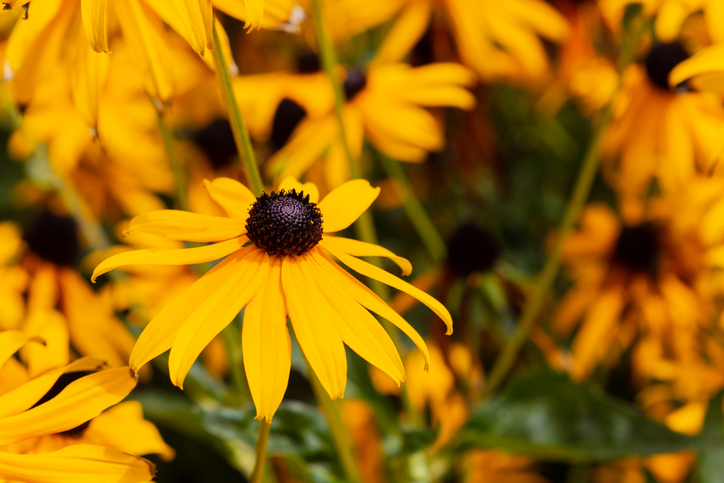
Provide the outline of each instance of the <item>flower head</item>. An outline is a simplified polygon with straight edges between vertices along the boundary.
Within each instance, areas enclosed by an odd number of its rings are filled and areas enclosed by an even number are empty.
[[[290,177],[280,184],[279,191],[256,197],[240,183],[228,178],[218,178],[204,184],[210,196],[227,212],[227,218],[170,210],[163,210],[140,215],[132,220],[126,233],[147,232],[178,240],[217,243],[190,249],[152,249],[127,252],[110,257],[96,268],[92,279],[117,267],[136,264],[180,265],[206,262],[226,257],[157,314],[141,335],[131,355],[130,366],[136,370],[170,348],[169,367],[172,382],[181,387],[190,368],[203,349],[244,308],[242,346],[246,374],[259,419],[270,421],[286,390],[291,364],[291,346],[287,323],[288,316],[304,355],[330,397],[343,397],[346,383],[345,344],[386,373],[398,384],[405,379],[404,368],[392,340],[370,312],[384,317],[406,333],[421,350],[427,364],[429,356],[425,343],[416,331],[382,299],[333,261],[333,256],[352,270],[408,293],[432,309],[448,325],[448,333],[452,332],[452,321],[448,310],[429,295],[383,270],[355,257],[362,256],[387,257],[399,265],[406,275],[413,269],[408,261],[379,246],[330,235],[348,227],[367,209],[379,194],[379,188],[372,188],[366,180],[354,180],[341,185],[318,203],[318,188],[312,183],[301,184]]]

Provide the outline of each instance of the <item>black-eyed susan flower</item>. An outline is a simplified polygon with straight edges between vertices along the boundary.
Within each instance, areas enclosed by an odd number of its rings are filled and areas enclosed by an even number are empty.
[[[630,66],[624,74],[622,87],[613,104],[614,118],[604,141],[604,171],[617,189],[627,198],[641,196],[655,177],[663,191],[678,190],[698,174],[709,174],[717,165],[716,161],[721,151],[721,131],[724,127],[724,112],[718,99],[711,94],[692,92],[677,92],[675,87],[670,87],[668,79],[671,70],[688,58],[688,52],[678,43],[667,44],[658,43],[651,46],[643,62]]]
[[[158,234],[174,239],[199,242],[216,242],[207,246],[178,250],[140,250],[116,255],[102,262],[94,272],[92,279],[115,268],[135,264],[180,265],[206,262],[226,257],[161,311],[148,325],[140,337],[130,357],[130,364],[134,371],[170,348],[169,365],[171,382],[181,387],[193,363],[207,344],[245,307],[242,337],[245,370],[259,419],[271,420],[285,392],[291,365],[291,347],[286,320],[288,316],[307,360],[331,398],[343,397],[346,383],[345,344],[386,373],[398,384],[405,379],[403,364],[391,339],[369,311],[386,318],[406,333],[428,358],[426,344],[412,327],[376,295],[333,261],[333,256],[352,270],[414,295],[443,319],[451,332],[452,321],[448,311],[435,299],[387,272],[355,257],[360,256],[380,256],[390,258],[409,274],[411,270],[410,262],[381,247],[330,235],[346,228],[370,206],[380,191],[364,180],[351,181],[335,189],[317,204],[319,190],[311,183],[301,184],[289,178],[280,185],[280,191],[255,198],[248,189],[238,182],[227,178],[218,178],[205,184],[211,197],[224,208],[229,217],[216,217],[171,210],[152,212],[132,219],[127,230]]]
[[[150,481],[155,472],[155,465],[133,454],[159,453],[170,458],[174,451],[164,443],[154,426],[143,420],[138,403],[117,406],[107,412],[103,412],[126,397],[136,384],[136,379],[128,367],[100,371],[104,362],[93,358],[81,358],[69,364],[51,369],[32,379],[12,355],[23,346],[37,344],[20,331],[0,332],[0,371],[3,375],[0,399],[0,479],[4,481],[143,482]],[[8,386],[7,371],[19,373],[13,378],[21,383]],[[135,431],[130,434],[124,430]]]
[[[446,142],[439,121],[425,108],[449,106],[467,110],[474,108],[475,98],[467,89],[476,83],[474,74],[464,66],[452,63],[438,63],[415,68],[405,64],[375,65],[366,70],[351,68],[346,71],[343,84],[346,101],[343,112],[347,137],[353,156],[360,157],[365,139],[383,154],[399,161],[423,162],[429,153],[442,150]],[[327,184],[330,188],[338,186],[349,179],[347,158],[340,137],[339,123],[332,109],[329,85],[322,85],[321,93],[316,84],[310,94],[319,100],[314,110],[307,101],[304,105],[307,115],[294,130],[288,143],[269,160],[268,170],[281,179],[302,176],[317,160],[324,159],[323,167]],[[328,105],[326,112],[316,108]]]
[[[554,331],[560,335],[569,334],[578,326],[572,345],[572,372],[575,377],[584,378],[608,357],[630,347],[653,354],[668,354],[672,363],[678,364],[688,360],[697,353],[700,335],[715,322],[713,305],[722,292],[714,281],[712,269],[720,266],[724,233],[719,213],[722,208],[722,181],[718,179],[696,179],[680,194],[649,200],[646,209],[623,211],[623,223],[604,205],[591,205],[584,213],[579,230],[567,239],[564,257],[575,284],[562,301],[555,316]],[[633,357],[633,371],[638,378],[661,378],[649,363],[657,357]]]
[[[448,18],[461,60],[478,74],[483,81],[505,80],[525,84],[534,84],[546,79],[549,74],[549,63],[542,38],[558,43],[566,37],[569,30],[564,18],[551,6],[541,0],[514,0],[503,2],[472,2],[465,0],[448,0],[443,2],[434,0],[407,0],[402,7],[400,17],[381,46],[378,58],[382,62],[399,61],[415,46],[427,29],[433,10],[439,7],[444,10]]]

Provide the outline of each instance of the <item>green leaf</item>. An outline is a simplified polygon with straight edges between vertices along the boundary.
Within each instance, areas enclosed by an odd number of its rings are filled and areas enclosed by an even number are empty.
[[[702,441],[702,450],[697,465],[697,470],[700,483],[724,483],[724,415],[722,409],[722,405],[724,401],[724,391],[722,391],[710,400],[709,406],[706,414],[702,431],[699,437]]]
[[[592,384],[572,382],[566,375],[547,370],[539,373],[523,375],[513,380],[500,395],[475,411],[458,436],[456,444],[466,447],[494,448],[513,453],[522,453],[536,458],[577,462],[602,461],[636,455],[648,455],[693,449],[700,443],[697,439],[673,431],[649,419],[632,405],[608,396]]]

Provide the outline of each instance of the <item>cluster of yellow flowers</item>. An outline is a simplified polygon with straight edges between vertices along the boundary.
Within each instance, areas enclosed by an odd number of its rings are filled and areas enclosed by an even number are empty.
[[[176,453],[143,415],[144,395],[163,386],[156,374],[166,371],[173,386],[221,384],[231,397],[185,391],[198,412],[229,407],[259,419],[255,449],[234,440],[231,464],[251,481],[384,481],[442,481],[556,482],[557,475],[536,447],[553,432],[510,455],[503,439],[466,446],[466,431],[517,367],[547,366],[568,376],[574,387],[624,377],[619,387],[651,420],[690,436],[701,432],[710,402],[724,387],[724,162],[724,0],[0,0],[0,50],[4,81],[0,87],[0,121],[7,154],[0,161],[0,482],[145,482],[155,478],[155,461],[170,462]],[[292,475],[280,450],[264,468],[273,419],[298,392],[289,378],[303,377],[318,403],[339,460]],[[566,481],[684,481],[693,470],[696,455],[674,449],[664,456],[632,451],[611,463],[592,458],[581,475],[572,456]],[[515,192],[524,157],[546,151],[576,162],[545,165],[535,172],[580,171],[570,200],[552,209],[563,220],[545,241],[552,224],[540,219],[550,203],[542,182]],[[537,233],[535,252],[547,256],[544,267],[526,263],[524,235]],[[380,267],[389,260],[409,277],[413,265],[402,253],[424,268],[410,283]],[[561,120],[571,109],[588,131],[578,140]],[[428,432],[425,448],[409,450],[408,428]],[[407,216],[372,218],[372,203],[383,212],[399,208]],[[516,127],[516,115],[546,127]],[[498,233],[485,214],[498,211]],[[570,284],[555,284],[560,267]],[[433,311],[417,315],[418,301]]]

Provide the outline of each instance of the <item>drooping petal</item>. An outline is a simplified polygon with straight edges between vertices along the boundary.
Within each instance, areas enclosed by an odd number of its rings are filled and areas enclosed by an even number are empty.
[[[212,33],[213,9],[211,0],[177,0],[175,3],[183,23],[187,39],[194,50],[203,56],[206,49],[214,50],[213,36]]]
[[[123,266],[144,264],[157,265],[185,265],[203,263],[222,258],[240,249],[249,240],[245,237],[239,237],[234,239],[206,246],[183,249],[145,249],[123,252],[106,259],[97,266],[92,275],[91,279],[94,283],[97,277],[112,270]]]
[[[175,455],[174,449],[167,445],[154,424],[144,419],[142,404],[137,401],[126,401],[110,408],[91,421],[84,434],[86,440],[102,446],[119,449],[129,454],[137,455],[158,454],[165,461],[170,461]]]
[[[169,358],[169,370],[171,382],[183,389],[184,379],[196,359],[213,338],[221,332],[251,299],[257,294],[269,275],[271,261],[265,251],[254,248],[246,257],[231,256],[224,261],[232,259],[224,272],[227,276],[206,298],[202,304],[190,311],[177,321],[181,326],[173,342]]]
[[[108,42],[107,23],[107,0],[81,0],[81,12],[86,35],[88,42],[93,50],[98,53],[111,53]]]
[[[411,274],[412,270],[412,265],[407,259],[397,256],[392,252],[380,246],[352,239],[326,235],[324,239],[327,243],[344,252],[353,256],[376,257],[384,257],[388,258],[398,265],[402,270],[402,275],[407,276]]]
[[[282,267],[282,283],[294,332],[305,357],[324,388],[332,399],[344,396],[347,368],[346,356],[342,339],[333,321],[326,317],[322,305],[327,303],[318,292],[312,279],[308,279],[298,265],[305,263],[310,263],[309,254],[293,257],[284,257]]]
[[[334,247],[322,240],[319,245],[330,252],[347,266],[362,275],[372,278],[404,292],[414,297],[427,306],[443,320],[447,326],[447,335],[452,334],[452,319],[450,313],[441,303],[431,296],[410,284],[373,265],[353,257]]]
[[[322,213],[324,232],[329,233],[336,232],[344,229],[351,225],[364,211],[366,211],[379,194],[380,188],[373,188],[367,180],[361,179],[356,179],[348,182],[336,188],[321,200],[318,206]]]
[[[129,365],[137,373],[142,366],[157,356],[170,349],[180,329],[181,322],[201,306],[208,304],[211,297],[226,280],[234,275],[234,269],[240,258],[246,257],[257,247],[249,246],[234,253],[216,265],[198,280],[182,292],[167,305],[151,320],[139,337],[130,356]]]
[[[100,359],[89,357],[84,357],[77,360],[66,366],[55,368],[0,396],[0,418],[8,416],[22,412],[33,406],[36,402],[42,398],[55,383],[61,375],[74,372],[91,372],[99,370],[104,366],[104,362]]]
[[[424,340],[411,325],[376,294],[341,267],[322,253],[318,251],[313,251],[312,255],[319,264],[329,273],[337,273],[337,282],[342,290],[347,293],[362,306],[388,320],[405,333],[422,352],[425,362],[426,371],[430,360],[429,352]]]
[[[256,202],[256,198],[248,188],[241,183],[230,178],[222,177],[218,177],[211,181],[205,179],[202,186],[207,190],[212,199],[218,203],[227,213],[231,217],[237,218],[245,221],[248,216],[248,212],[252,204]]]
[[[300,264],[301,269],[306,272],[306,280],[315,282],[318,290],[326,302],[324,308],[328,317],[333,321],[342,338],[343,342],[363,358],[386,373],[399,385],[405,378],[404,367],[396,348],[390,337],[378,321],[346,292],[340,288],[336,281],[337,277],[336,270],[328,271],[329,268],[319,264],[313,256],[309,256],[309,263]]]
[[[260,28],[264,11],[264,0],[244,0],[244,4],[246,12],[245,25],[244,27],[252,30]]]
[[[33,335],[44,341],[44,344],[26,344],[21,351],[22,360],[26,361],[30,376],[34,377],[56,367],[65,366],[70,360],[68,321],[58,310],[39,308],[28,312],[24,327],[25,332]]]
[[[270,272],[265,284],[245,309],[242,330],[242,347],[244,367],[251,394],[257,410],[256,419],[263,419],[270,423],[285,393],[288,383],[291,366],[291,341],[286,323],[287,313],[281,281],[281,257],[275,257],[272,261]]]
[[[98,128],[99,101],[105,86],[110,64],[110,56],[95,52],[83,41],[77,48],[76,61],[72,64],[71,77],[71,88],[74,104],[89,127]]]
[[[298,193],[303,192],[305,195],[309,195],[309,201],[316,204],[319,200],[319,191],[316,185],[311,182],[301,183],[292,177],[286,177],[279,185],[279,190],[289,191],[293,189]]]
[[[135,386],[137,381],[128,367],[124,367],[103,371],[85,376],[71,383],[56,396],[44,403],[21,413],[0,418],[0,444],[8,444],[35,437],[66,431],[82,424],[96,416],[104,410],[125,398]]]
[[[383,64],[393,62],[400,62],[423,36],[430,22],[430,15],[433,5],[432,0],[418,0],[420,1],[407,2],[407,7],[403,10],[386,36],[377,53],[373,62],[375,64]]]
[[[246,233],[244,226],[245,221],[238,218],[229,218],[212,216],[177,210],[159,210],[142,214],[135,217],[130,221],[128,229],[124,232],[124,236],[136,231],[164,236],[170,239],[197,242],[213,242],[232,239]]]
[[[155,473],[155,466],[149,461],[109,448],[98,446],[81,444],[69,446],[54,452],[39,454],[19,454],[0,452],[0,477],[4,480],[33,483],[43,481],[58,483],[143,483],[151,480]]]

